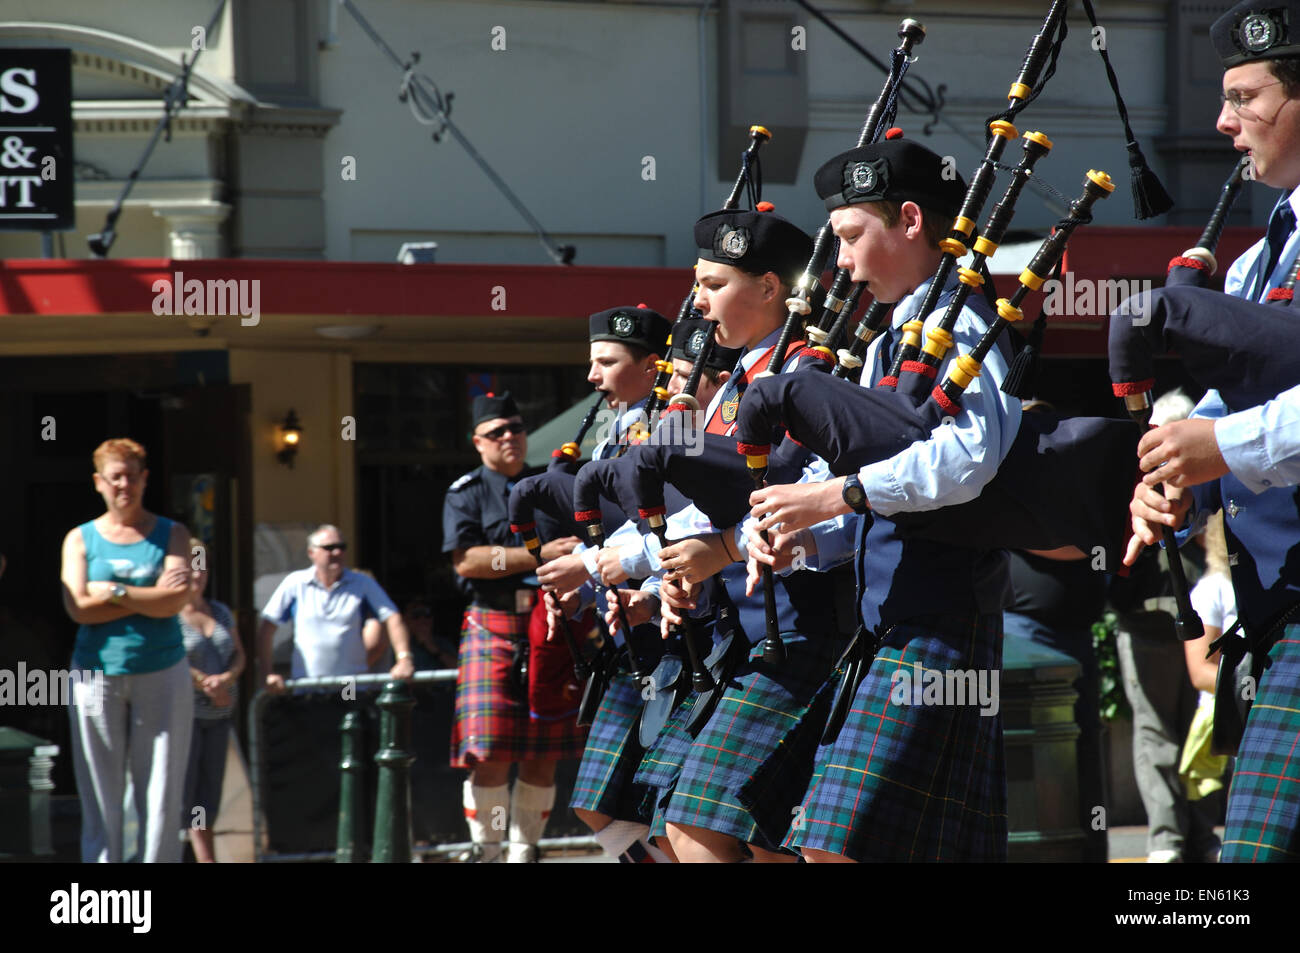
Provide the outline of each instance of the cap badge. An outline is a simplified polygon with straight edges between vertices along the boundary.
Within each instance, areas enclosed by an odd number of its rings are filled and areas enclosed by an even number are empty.
[[[720,251],[730,259],[739,259],[744,257],[750,245],[750,237],[747,229],[740,227],[725,231],[720,244]]]
[[[1242,20],[1238,28],[1238,45],[1247,52],[1257,54],[1265,51],[1276,45],[1280,37],[1280,33],[1276,19],[1268,14],[1260,13],[1251,13]]]
[[[851,175],[851,180],[853,187],[856,192],[865,194],[874,191],[877,183],[877,172],[868,162],[857,162],[853,168]]]
[[[689,358],[694,359],[700,355],[705,340],[706,332],[704,329],[696,329],[690,336],[686,343],[685,352]]]
[[[636,323],[634,318],[630,315],[624,312],[618,312],[611,316],[610,323],[611,329],[613,333],[620,337],[628,337],[634,335],[636,328]]]

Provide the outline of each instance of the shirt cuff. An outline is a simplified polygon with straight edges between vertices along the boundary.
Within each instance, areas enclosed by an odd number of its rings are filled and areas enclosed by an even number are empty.
[[[858,474],[870,508],[884,516],[890,516],[900,511],[906,503],[906,494],[893,472],[891,461],[887,459],[862,467]]]
[[[629,543],[619,548],[618,553],[620,565],[629,578],[641,578],[647,575],[651,569],[651,562],[648,550],[648,539],[655,537],[638,537],[635,542]]]
[[[587,570],[589,575],[594,578],[598,578],[598,566],[597,561],[599,552],[596,548],[588,547],[579,554],[584,566]]]
[[[1257,407],[1216,419],[1214,423],[1214,435],[1220,452],[1231,473],[1256,494],[1273,487],[1274,483],[1266,474],[1270,468],[1263,425],[1263,407]]]

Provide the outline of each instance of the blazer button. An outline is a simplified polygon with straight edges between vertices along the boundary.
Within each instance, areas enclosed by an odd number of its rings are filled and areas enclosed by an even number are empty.
[[[1234,500],[1229,500],[1227,508],[1228,514],[1231,518],[1235,518],[1238,514],[1239,508]]]

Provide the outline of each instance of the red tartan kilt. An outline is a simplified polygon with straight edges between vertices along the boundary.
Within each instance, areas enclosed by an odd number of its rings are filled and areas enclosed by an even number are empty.
[[[531,613],[518,614],[489,610],[471,605],[464,614],[459,656],[459,669],[451,744],[452,766],[469,767],[472,762],[510,763],[518,761],[580,757],[585,744],[585,730],[577,728],[573,716],[546,720],[530,717],[528,702],[516,696],[509,685],[515,642],[528,636]]]

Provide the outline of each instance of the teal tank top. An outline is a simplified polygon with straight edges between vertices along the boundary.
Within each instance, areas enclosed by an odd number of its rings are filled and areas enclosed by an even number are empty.
[[[73,656],[73,666],[79,669],[101,670],[108,676],[150,673],[168,668],[185,658],[183,635],[177,616],[157,620],[138,613],[111,622],[81,625],[78,631]],[[154,529],[146,539],[134,544],[115,544],[104,539],[92,521],[78,526],[85,545],[88,581],[111,581],[130,586],[152,587],[162,573],[173,522],[160,516]]]

